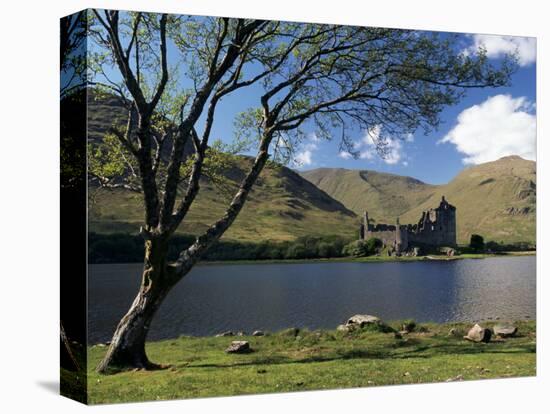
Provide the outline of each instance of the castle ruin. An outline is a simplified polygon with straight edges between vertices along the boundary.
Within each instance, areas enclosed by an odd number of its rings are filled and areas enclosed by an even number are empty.
[[[448,203],[443,196],[439,206],[437,208],[424,211],[418,223],[412,224],[401,225],[398,217],[395,225],[383,224],[372,224],[369,219],[368,212],[365,210],[363,221],[360,230],[361,239],[366,240],[373,238],[379,238],[388,250],[399,255],[414,247],[456,247],[456,207]]]

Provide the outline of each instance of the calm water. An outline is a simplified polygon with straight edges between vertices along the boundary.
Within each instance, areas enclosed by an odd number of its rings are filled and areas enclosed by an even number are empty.
[[[277,330],[289,327],[334,328],[353,314],[364,313],[376,315],[386,320],[412,318],[418,321],[473,321],[491,318],[512,319],[535,318],[536,283],[535,256],[442,262],[266,264],[250,265],[213,265],[196,267],[168,296],[152,324],[149,339],[159,339],[188,335],[209,335],[228,330]],[[110,339],[118,321],[128,309],[137,291],[141,272],[141,264],[89,265],[89,343],[103,342]]]

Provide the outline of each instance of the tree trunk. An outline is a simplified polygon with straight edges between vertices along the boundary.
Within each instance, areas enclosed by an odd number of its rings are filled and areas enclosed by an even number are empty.
[[[156,312],[173,285],[165,261],[167,249],[167,241],[148,240],[145,245],[146,251],[144,269],[140,289],[134,301],[129,310],[119,323],[113,336],[107,353],[97,368],[98,373],[106,373],[135,368],[144,369],[153,369],[161,367],[149,361],[145,349],[145,343],[151,322]]]

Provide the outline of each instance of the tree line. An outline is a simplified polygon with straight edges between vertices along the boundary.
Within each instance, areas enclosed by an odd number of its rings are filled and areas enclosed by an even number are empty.
[[[337,235],[329,235],[325,236],[304,236],[292,241],[274,241],[268,240],[257,242],[250,242],[230,240],[218,240],[206,254],[204,259],[211,261],[244,260],[268,260],[330,258],[340,257],[351,255],[346,248],[352,241]],[[142,262],[144,251],[142,236],[123,233],[104,234],[90,233],[88,239],[88,262],[93,264],[102,263],[119,263]],[[168,260],[175,260],[182,249],[186,249],[195,242],[196,237],[191,235],[178,234],[174,236],[168,252]]]

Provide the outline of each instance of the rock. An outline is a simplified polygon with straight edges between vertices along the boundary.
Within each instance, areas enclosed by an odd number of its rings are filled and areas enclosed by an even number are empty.
[[[403,337],[401,333],[402,332],[394,332],[394,338],[397,339],[402,339]]]
[[[463,338],[475,342],[482,342],[489,343],[492,333],[490,329],[484,328],[479,325],[480,324],[475,324],[468,332],[468,334]]]
[[[455,328],[451,328],[448,334],[448,336],[456,336],[458,333],[457,329]]]
[[[225,351],[227,353],[248,353],[252,351],[251,349],[248,341],[232,341],[230,345]]]
[[[380,325],[383,323],[382,322],[378,317],[370,315],[364,315],[358,314],[349,318],[346,323],[347,326],[352,325],[357,325],[361,328],[365,327],[367,325]]]
[[[234,333],[231,331],[225,331],[227,332],[223,332],[215,335],[217,337],[221,337],[234,336]]]
[[[347,332],[350,330],[350,326],[346,325],[338,325],[336,329],[338,330],[336,331],[340,331]]]
[[[240,336],[246,336],[246,332],[242,331],[240,331],[235,335]]]
[[[450,378],[445,381],[447,382],[463,381],[464,380],[463,375],[457,375],[456,377]]]
[[[260,330],[257,330],[253,332],[252,335],[253,336],[264,336],[264,332]]]
[[[511,337],[515,336],[518,330],[517,327],[516,327],[512,325],[498,324],[493,327],[493,331],[495,335],[500,337],[503,338]]]

